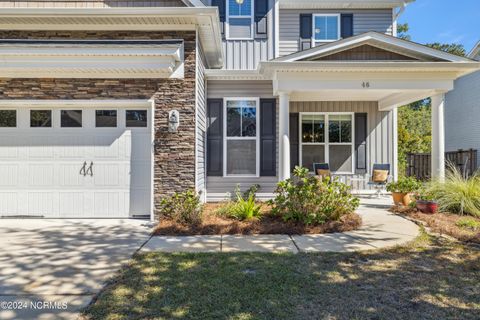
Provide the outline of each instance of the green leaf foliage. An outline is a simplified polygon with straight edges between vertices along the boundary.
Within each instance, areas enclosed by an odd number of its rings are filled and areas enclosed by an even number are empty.
[[[272,212],[283,217],[284,221],[297,221],[306,225],[321,224],[331,221],[337,221],[343,216],[354,212],[359,207],[359,199],[351,195],[350,191],[350,187],[340,182],[336,179],[331,180],[328,178],[321,180],[314,176],[309,175],[308,169],[300,167],[296,167],[293,174],[293,177],[279,183],[275,192],[275,198],[270,202],[273,206]]]
[[[179,193],[174,193],[172,196],[162,199],[160,203],[159,218],[167,218],[172,219],[178,223],[191,224],[195,225],[201,223],[202,219],[203,206],[201,202],[199,197],[195,191],[191,190],[185,192]]]
[[[411,193],[419,190],[422,186],[422,184],[417,180],[413,177],[403,177],[398,179],[398,181],[394,182],[388,183],[386,188],[388,192],[409,193]]]

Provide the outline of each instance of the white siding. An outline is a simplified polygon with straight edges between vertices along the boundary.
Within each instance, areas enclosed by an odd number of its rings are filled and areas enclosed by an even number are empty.
[[[454,151],[460,149],[475,149],[480,150],[480,72],[476,72],[456,80],[454,86],[454,90],[449,92],[446,96],[445,117],[445,135],[446,151]],[[477,165],[480,166],[480,157]]]
[[[300,14],[319,13],[353,13],[353,27],[354,35],[356,35],[370,31],[375,31],[392,35],[393,26],[392,10],[309,10],[287,9],[282,9],[280,12],[280,26],[279,35],[280,39],[279,46],[280,56],[282,56],[300,51],[299,43],[300,21]]]

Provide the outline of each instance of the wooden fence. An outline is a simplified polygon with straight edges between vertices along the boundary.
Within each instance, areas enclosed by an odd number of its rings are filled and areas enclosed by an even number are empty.
[[[450,164],[456,166],[465,177],[470,177],[477,169],[477,150],[471,149],[467,150],[461,150],[450,152],[446,152],[445,156],[446,164]],[[420,153],[416,154],[407,154],[407,159],[406,176],[413,176],[420,180],[426,180],[430,179],[431,173],[431,155],[428,153]]]

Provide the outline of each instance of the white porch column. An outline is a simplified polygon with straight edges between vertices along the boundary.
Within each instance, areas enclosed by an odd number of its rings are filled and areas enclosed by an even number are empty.
[[[445,176],[445,144],[444,121],[444,114],[445,94],[442,93],[431,97],[432,101],[432,154],[431,158],[432,162],[432,170],[431,175],[433,179],[437,179],[444,180]]]
[[[290,178],[290,151],[289,128],[289,93],[281,92],[279,94],[279,180],[281,181]]]

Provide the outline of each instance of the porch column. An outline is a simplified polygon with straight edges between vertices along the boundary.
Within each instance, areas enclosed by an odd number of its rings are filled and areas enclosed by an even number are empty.
[[[279,94],[279,180],[281,181],[290,178],[290,151],[289,128],[289,93],[281,92]]]
[[[442,93],[431,97],[432,101],[432,106],[431,104],[432,112],[432,145],[431,168],[432,170],[431,175],[432,179],[439,179],[443,181],[445,177],[445,144],[444,121],[444,114],[445,94]]]

